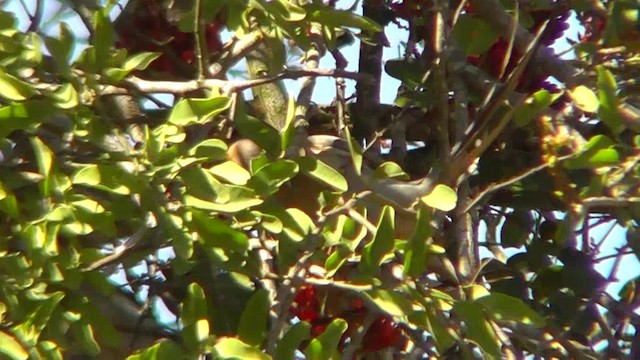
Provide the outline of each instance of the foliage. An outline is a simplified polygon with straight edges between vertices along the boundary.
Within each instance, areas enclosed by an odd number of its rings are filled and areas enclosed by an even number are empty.
[[[371,358],[375,356],[461,358],[523,356],[586,358],[639,357],[637,277],[626,283],[618,295],[606,293],[624,256],[640,256],[640,166],[640,97],[638,93],[638,7],[633,1],[364,1],[363,16],[332,1],[231,0],[97,2],[68,0],[59,3],[34,1],[27,30],[19,26],[13,13],[21,4],[11,1],[0,13],[0,354],[11,359],[84,357],[145,359],[192,358],[209,353],[213,358],[286,359]],[[626,243],[616,250],[613,270],[605,275],[594,269],[610,239],[594,240],[593,229],[606,223],[626,229]],[[564,36],[571,14],[575,14],[584,31],[572,44],[577,61],[561,60],[549,46]],[[403,56],[383,63],[384,28],[404,28]],[[336,100],[330,105],[313,105],[314,82],[319,75],[336,78]],[[378,101],[382,71],[403,83],[393,106]],[[233,143],[243,137],[264,150],[244,163],[232,157]],[[359,72],[348,72],[342,50],[351,44],[360,45]],[[298,78],[302,89],[295,99],[286,96],[279,81]],[[70,14],[83,22],[89,34],[86,39],[63,18]],[[237,74],[241,60],[249,60],[248,79],[227,80]],[[320,69],[317,61],[325,55],[335,58],[336,69]],[[344,83],[355,84],[355,101],[348,101]],[[287,51],[302,60],[303,69],[287,60]],[[390,152],[379,149],[391,139]],[[242,92],[252,88],[255,100]]]

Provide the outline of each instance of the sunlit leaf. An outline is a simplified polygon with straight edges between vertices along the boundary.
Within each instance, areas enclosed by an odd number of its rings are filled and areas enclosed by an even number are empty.
[[[604,135],[594,135],[584,146],[581,152],[575,157],[564,162],[565,167],[569,169],[593,168],[601,166],[613,165],[619,162],[620,156],[615,148],[615,141]]]
[[[215,358],[220,359],[236,359],[259,360],[268,360],[272,358],[268,355],[263,353],[259,348],[251,346],[242,342],[241,340],[229,337],[220,338],[214,348],[216,354]]]
[[[218,139],[207,139],[195,145],[189,152],[189,154],[198,158],[205,158],[210,161],[217,160],[221,160],[227,158],[227,147],[226,143]]]
[[[327,326],[325,330],[317,339],[322,345],[321,359],[327,359],[334,358],[337,354],[337,350],[342,334],[347,330],[348,324],[345,320],[341,319],[335,319]]]
[[[227,109],[231,105],[231,100],[227,97],[220,96],[208,99],[186,98],[180,100],[173,108],[167,121],[172,124],[180,126],[185,126],[197,123],[201,123],[208,120]]]
[[[396,317],[405,318],[412,312],[412,305],[410,300],[395,292],[387,290],[373,290],[366,293],[381,310],[388,314]]]
[[[323,183],[339,191],[343,192],[348,190],[348,184],[345,178],[338,171],[317,159],[309,157],[302,157],[295,159],[300,168],[300,172],[318,180]]]
[[[245,185],[250,178],[251,178],[251,174],[243,167],[232,161],[225,161],[206,170],[215,176],[232,184],[239,185]]]
[[[436,209],[444,211],[448,211],[452,210],[456,207],[457,201],[457,195],[454,190],[447,186],[442,184],[438,184],[429,194],[421,198],[421,201],[425,203],[426,205]]]
[[[0,330],[0,352],[6,356],[11,359],[18,360],[25,360],[29,358],[29,354],[26,350],[15,337]]]
[[[351,27],[374,32],[382,31],[382,27],[374,21],[365,17],[360,16],[350,11],[344,10],[338,10],[327,7],[309,6],[310,11],[308,13],[307,18],[309,21],[329,25],[335,27]]]
[[[477,303],[482,305],[493,318],[498,321],[505,320],[513,321],[517,323],[531,325],[537,327],[544,327],[545,321],[543,317],[528,306],[520,299],[498,293],[494,293],[487,296],[482,297],[476,300]]]
[[[62,109],[71,109],[77,107],[79,103],[79,96],[76,90],[71,84],[67,83],[60,86],[61,87],[51,94],[51,98],[56,106]]]
[[[402,180],[409,180],[409,177],[397,163],[393,162],[385,162],[376,169],[375,173],[375,177],[384,179],[385,178],[394,178]]]
[[[179,173],[186,186],[186,193],[203,200],[219,203],[227,203],[230,199],[230,194],[226,187],[221,183],[211,174],[200,167],[192,166],[186,168]]]
[[[459,301],[454,306],[454,312],[465,322],[467,330],[466,333],[466,338],[478,344],[487,357],[498,359],[501,356],[501,345],[495,332],[487,319],[481,306],[477,304],[467,301]]]
[[[18,101],[22,101],[30,98],[36,93],[34,89],[27,83],[15,77],[0,70],[0,89],[3,89],[0,92],[0,97],[1,97],[7,100]]]
[[[578,108],[586,112],[596,112],[599,106],[599,102],[598,98],[594,92],[590,89],[584,85],[580,85],[571,90],[568,91],[568,93]]]

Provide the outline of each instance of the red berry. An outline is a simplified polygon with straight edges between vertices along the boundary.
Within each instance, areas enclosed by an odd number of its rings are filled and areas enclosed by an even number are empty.
[[[382,316],[374,320],[374,321],[366,332],[362,342],[362,347],[363,351],[368,351],[372,352],[381,350],[390,347],[400,345],[403,339],[401,330],[397,324],[393,322],[390,317]]]
[[[318,319],[320,315],[320,306],[316,294],[315,287],[304,287],[295,294],[292,304],[289,310],[292,315],[297,316],[300,320],[305,321],[312,322]]]

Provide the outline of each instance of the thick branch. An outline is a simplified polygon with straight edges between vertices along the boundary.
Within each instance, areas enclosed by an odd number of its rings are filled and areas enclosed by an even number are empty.
[[[346,71],[326,69],[320,69],[314,70],[307,69],[303,70],[287,70],[275,76],[251,80],[228,80],[212,79],[181,81],[155,81],[147,80],[132,76],[126,78],[119,83],[124,86],[112,85],[105,85],[100,90],[100,95],[128,94],[132,88],[144,93],[168,93],[182,95],[198,90],[216,88],[220,89],[223,93],[227,94],[278,81],[284,79],[295,79],[310,76],[343,77],[353,79],[361,79],[364,77],[360,74]],[[49,88],[54,88],[58,85],[48,85]]]

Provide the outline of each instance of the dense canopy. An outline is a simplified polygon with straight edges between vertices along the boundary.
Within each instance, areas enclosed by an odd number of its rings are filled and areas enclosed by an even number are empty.
[[[364,0],[360,1],[310,0],[10,0],[0,8],[0,353],[7,358],[197,359],[311,359],[640,358],[638,259],[640,255],[640,7],[635,0]],[[563,55],[555,53],[560,40],[571,45]],[[399,88],[387,88],[389,76]]]

